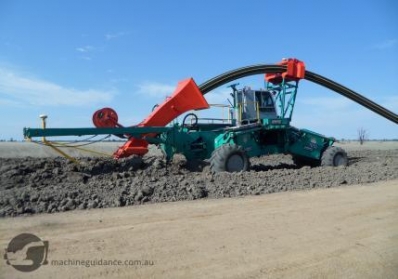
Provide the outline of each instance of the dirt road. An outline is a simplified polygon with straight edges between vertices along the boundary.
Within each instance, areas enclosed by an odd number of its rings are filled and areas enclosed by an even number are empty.
[[[25,217],[0,219],[0,246],[5,248],[12,237],[20,233],[29,232],[49,241],[49,264],[29,273],[22,273],[5,264],[4,260],[0,261],[0,277],[7,278],[107,278],[113,277],[132,278],[335,278],[398,278],[398,180],[366,185],[281,193],[252,197],[215,200],[211,199],[185,202],[154,204],[121,208],[112,208],[39,215]],[[73,264],[78,260],[101,260],[120,260],[122,264],[118,266],[95,266],[87,267]],[[55,262],[67,262],[67,266],[54,266]]]

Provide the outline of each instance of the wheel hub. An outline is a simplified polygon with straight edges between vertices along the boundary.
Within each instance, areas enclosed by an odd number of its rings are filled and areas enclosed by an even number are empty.
[[[340,166],[345,164],[345,160],[343,155],[341,154],[336,154],[333,161],[334,161],[333,164],[334,162],[334,166]]]
[[[231,155],[227,162],[227,170],[230,172],[238,172],[243,170],[244,166],[244,160],[241,155],[237,154],[232,154],[234,155]]]

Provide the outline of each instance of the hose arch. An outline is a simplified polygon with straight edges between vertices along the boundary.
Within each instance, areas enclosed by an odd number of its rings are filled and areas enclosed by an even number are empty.
[[[320,75],[307,70],[305,73],[305,79],[325,87],[344,96],[389,120],[397,124],[398,124],[398,115],[391,111],[381,106],[356,92],[340,84]],[[270,64],[260,64],[240,68],[226,72],[211,79],[201,84],[199,88],[203,95],[220,86],[237,79],[257,74],[274,73],[284,72],[286,70],[286,66]]]

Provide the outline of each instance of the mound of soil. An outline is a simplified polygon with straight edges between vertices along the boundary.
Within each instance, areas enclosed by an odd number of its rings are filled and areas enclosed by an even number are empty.
[[[237,173],[212,173],[206,163],[188,162],[178,155],[168,165],[161,157],[134,157],[117,161],[112,159],[98,158],[79,158],[80,164],[76,164],[62,158],[34,158],[0,159],[0,217],[42,213],[49,213],[79,209],[114,207],[151,203],[208,198],[218,198],[265,194],[284,191],[365,183],[398,178],[398,150],[388,150],[384,151],[349,151],[349,167],[295,167],[290,156],[274,155],[251,159],[252,171]]]

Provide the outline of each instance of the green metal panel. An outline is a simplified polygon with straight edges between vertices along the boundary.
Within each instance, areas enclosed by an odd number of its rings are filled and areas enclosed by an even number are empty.
[[[286,129],[267,129],[267,127],[261,126],[257,126],[259,127],[248,129],[244,129],[240,130],[238,129],[221,134],[217,137],[216,137],[214,142],[215,148],[217,148],[224,144],[234,144],[242,146],[250,157],[265,155],[270,154],[284,153],[286,149],[285,146]]]
[[[180,127],[177,129],[170,130],[164,133],[162,133],[160,137],[163,141],[161,145],[162,150],[166,153],[166,158],[171,159],[174,154],[179,153],[183,154],[188,160],[194,159],[203,160],[209,158],[214,149],[214,139],[218,136],[225,132],[221,129],[205,131],[207,130],[201,130],[201,128],[205,129],[210,127],[201,127],[199,130],[192,131],[185,128]]]
[[[289,129],[289,136],[291,143],[289,146],[288,152],[292,154],[319,160],[321,157],[323,151],[329,146],[333,144],[334,140],[333,138],[329,138],[322,135],[305,129],[301,130],[295,129]]]

